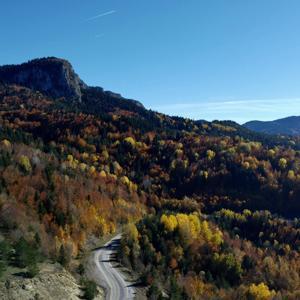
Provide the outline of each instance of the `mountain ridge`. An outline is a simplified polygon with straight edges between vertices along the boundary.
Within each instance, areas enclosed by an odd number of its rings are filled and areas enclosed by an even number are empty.
[[[255,131],[269,134],[288,135],[300,135],[300,116],[290,116],[288,117],[279,119],[272,121],[257,121],[257,120],[246,122],[243,126],[251,130]]]

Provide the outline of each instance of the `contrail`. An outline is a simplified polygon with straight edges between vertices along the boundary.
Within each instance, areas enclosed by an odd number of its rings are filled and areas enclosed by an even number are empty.
[[[110,10],[112,11],[108,11],[104,13],[91,17],[85,20],[86,21],[91,21],[102,17],[116,13],[116,11],[114,10]]]

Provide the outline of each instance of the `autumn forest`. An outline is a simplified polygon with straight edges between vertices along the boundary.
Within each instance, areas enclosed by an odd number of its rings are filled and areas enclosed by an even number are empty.
[[[298,137],[265,135],[253,132],[231,121],[214,122],[198,121],[166,115],[146,109],[139,103],[121,98],[97,88],[82,88],[81,101],[72,101],[66,97],[55,97],[18,84],[2,82],[0,88],[0,229],[2,237],[0,241],[0,275],[4,276],[6,268],[12,263],[27,268],[28,276],[34,277],[38,272],[38,264],[45,259],[57,261],[67,268],[71,261],[82,252],[90,235],[100,238],[122,230],[123,234],[117,260],[139,275],[141,284],[147,287],[147,298],[152,299],[164,299],[168,294],[170,299],[300,299],[300,141]]]

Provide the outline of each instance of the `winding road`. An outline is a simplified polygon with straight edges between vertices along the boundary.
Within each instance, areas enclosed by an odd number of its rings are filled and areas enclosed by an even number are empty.
[[[106,300],[120,300],[135,299],[135,290],[131,283],[127,282],[120,270],[113,265],[115,255],[121,239],[121,234],[119,234],[113,238],[102,247],[94,251],[94,262],[96,266],[96,271],[101,279],[103,285],[106,289]]]

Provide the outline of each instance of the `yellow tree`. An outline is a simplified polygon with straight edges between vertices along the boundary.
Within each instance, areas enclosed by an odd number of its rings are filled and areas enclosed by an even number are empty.
[[[130,223],[132,224],[128,224],[125,230],[125,233],[128,240],[132,242],[137,242],[138,240],[138,236],[139,234],[137,229],[135,225],[136,224]]]
[[[26,172],[31,172],[32,169],[30,161],[28,157],[24,155],[21,155],[19,159],[19,163],[22,169]]]
[[[251,284],[248,290],[248,294],[250,298],[250,299],[257,300],[267,300],[271,299],[275,296],[276,292],[272,290],[270,291],[268,286],[266,284],[262,283],[261,283],[257,285],[255,284]]]
[[[210,160],[211,160],[215,157],[216,153],[215,152],[211,150],[207,150],[206,154],[209,161]]]
[[[284,158],[280,158],[279,163],[278,164],[281,169],[285,169],[287,166],[287,160]]]
[[[173,215],[168,216],[164,214],[161,217],[160,221],[164,226],[166,230],[171,232],[175,230],[178,225],[178,223],[176,217]]]

